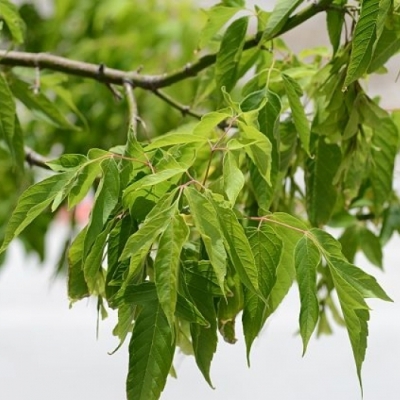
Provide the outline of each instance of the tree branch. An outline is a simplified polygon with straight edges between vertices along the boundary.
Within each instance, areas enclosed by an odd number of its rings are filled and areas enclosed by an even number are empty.
[[[45,69],[61,72],[71,75],[93,79],[108,84],[113,84],[123,86],[125,82],[130,82],[133,87],[138,87],[155,92],[156,90],[195,76],[200,72],[216,62],[217,54],[211,54],[203,56],[195,63],[186,65],[181,69],[173,73],[160,75],[142,75],[135,71],[124,71],[107,67],[102,64],[100,65],[77,61],[55,55],[44,53],[34,53],[0,50],[0,65],[17,66]],[[313,3],[289,19],[281,29],[272,39],[296,27],[317,14],[326,10],[330,7],[333,0],[322,0],[318,3]],[[262,32],[260,32],[244,44],[244,51],[255,47],[259,44],[262,37]]]
[[[24,149],[25,153],[25,160],[32,168],[32,166],[36,166],[45,169],[50,170],[50,167],[46,164],[47,160],[46,158],[41,155],[37,153],[32,149],[26,146],[25,147]]]

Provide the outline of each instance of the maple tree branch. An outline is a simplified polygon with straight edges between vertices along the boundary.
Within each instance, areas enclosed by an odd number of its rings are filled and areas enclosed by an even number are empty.
[[[32,149],[26,146],[24,148],[25,156],[25,160],[28,164],[30,166],[36,166],[45,169],[50,170],[50,168],[46,163],[48,160],[43,156],[39,154]]]

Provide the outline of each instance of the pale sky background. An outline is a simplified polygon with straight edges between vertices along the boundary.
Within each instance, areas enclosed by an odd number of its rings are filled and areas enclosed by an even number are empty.
[[[35,258],[24,259],[18,241],[11,246],[6,265],[0,272],[0,400],[124,400],[128,357],[126,345],[112,356],[107,355],[119,344],[111,332],[115,322],[115,315],[100,324],[100,338],[96,341],[96,320],[95,303],[85,300],[69,308],[64,279],[52,280],[57,243],[62,227],[57,226],[49,236],[51,253],[45,265],[39,265]],[[179,379],[169,379],[161,400],[189,399],[194,400],[240,400],[244,399],[261,400],[265,399],[290,400],[353,400],[361,398],[351,350],[346,331],[336,325],[334,336],[311,340],[306,357],[301,357],[302,347],[300,338],[296,335],[299,303],[297,290],[295,286],[276,314],[272,316],[260,337],[253,346],[251,370],[247,368],[243,338],[238,331],[239,341],[233,346],[221,341],[212,366],[212,377],[216,390],[210,389],[195,366],[193,358],[176,354],[174,363]],[[397,235],[385,249],[385,273],[370,266],[360,257],[358,264],[376,277],[395,302],[370,301],[371,315],[367,354],[363,369],[364,400],[398,400],[400,395],[400,239]],[[372,78],[368,87],[371,95],[384,94],[382,105],[388,108],[400,108],[399,84],[395,80],[400,64],[398,56],[391,64],[390,74]],[[326,40],[319,30],[319,26],[325,29],[325,17],[321,16],[306,24],[302,30],[296,30],[287,35],[288,42],[297,49],[324,44]],[[400,192],[400,166],[396,170],[396,186]],[[257,3],[274,4],[271,0]]]

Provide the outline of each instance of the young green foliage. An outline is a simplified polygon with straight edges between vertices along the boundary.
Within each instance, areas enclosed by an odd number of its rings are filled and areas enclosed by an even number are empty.
[[[242,0],[224,0],[206,12],[207,22],[183,2],[171,2],[149,14],[147,2],[127,2],[122,8],[110,9],[112,1],[87,5],[91,1],[54,3],[54,14],[45,18],[21,8],[29,30],[35,25],[35,35],[26,34],[25,53],[0,51],[0,218],[1,254],[18,235],[27,249],[44,257],[43,240],[51,221],[61,214],[71,232],[67,258],[68,296],[71,302],[95,295],[99,313],[114,309],[119,319],[114,330],[120,347],[129,339],[129,362],[126,389],[128,400],[159,399],[170,374],[174,376],[173,358],[177,347],[193,357],[206,382],[212,387],[211,366],[220,338],[232,344],[238,340],[235,322],[241,314],[248,364],[253,343],[292,287],[299,287],[299,336],[305,353],[313,333],[332,333],[332,321],[347,329],[359,380],[366,351],[370,312],[366,298],[390,299],[374,278],[353,264],[359,250],[378,268],[383,268],[383,246],[400,227],[399,201],[393,187],[395,161],[399,145],[399,113],[384,110],[359,81],[372,72],[384,72],[386,63],[400,48],[399,4],[390,0],[360,0],[361,10],[345,0],[321,0],[312,5],[302,0],[278,0],[271,12],[257,6],[254,14]],[[319,13],[326,13],[326,28],[331,44],[330,49],[318,47],[296,54],[289,49],[281,36]],[[24,23],[16,7],[6,0],[0,0],[1,49],[23,43]],[[342,229],[338,241],[325,231],[327,224]],[[86,202],[91,202],[88,222],[79,215]],[[68,22],[83,14],[79,32]],[[64,153],[50,162],[39,154]],[[126,103],[113,101],[121,96],[118,85],[125,90]],[[143,61],[146,74],[131,71]],[[47,54],[61,48],[66,59]],[[126,43],[135,43],[135,51],[127,51]],[[22,73],[24,68],[34,68],[35,74]],[[44,176],[35,167],[50,169]],[[138,29],[132,29],[132,21],[139,21]],[[140,29],[141,24],[158,29]],[[24,168],[24,159],[32,168]]]

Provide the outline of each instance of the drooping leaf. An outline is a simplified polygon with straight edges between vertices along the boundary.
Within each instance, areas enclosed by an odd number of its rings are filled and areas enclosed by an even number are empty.
[[[218,340],[217,333],[216,312],[213,298],[208,290],[209,286],[209,281],[200,274],[191,274],[190,282],[187,282],[187,286],[190,297],[192,301],[197,308],[207,321],[209,325],[205,327],[195,323],[190,323],[190,331],[192,339],[193,349],[196,363],[208,384],[213,388],[210,376],[210,368],[213,357],[217,347],[217,342]]]
[[[139,315],[135,323],[129,346],[129,362],[127,382],[127,396],[128,400],[158,400],[166,382],[167,377],[171,367],[175,348],[172,332],[161,306],[158,302],[150,302],[145,305]]]
[[[223,237],[224,244],[232,264],[240,278],[241,282],[250,290],[260,295],[262,295],[259,288],[259,272],[257,269],[249,241],[245,233],[243,228],[232,209],[226,204],[216,195],[213,196],[210,191],[207,194],[211,201],[219,221],[220,227]]]
[[[127,241],[120,257],[120,262],[131,258],[128,275],[126,276],[124,287],[128,284],[138,265],[143,261],[151,246],[157,238],[164,230],[168,224],[169,220],[176,210],[177,204],[173,200],[176,194],[176,190],[167,194],[158,202],[147,216],[145,220],[138,230],[130,236]]]
[[[280,262],[283,246],[282,240],[277,235],[271,226],[263,224],[258,228],[251,227],[246,230],[259,274],[259,282],[260,290],[264,298],[268,299],[271,292],[276,282],[276,275],[278,266]],[[267,305],[262,299],[247,290],[245,293],[245,301],[243,315],[242,319],[247,351],[247,358],[249,363],[250,352],[253,341],[258,335],[263,326],[265,310]]]
[[[282,241],[282,246],[281,258],[276,271],[276,282],[270,294],[268,304],[269,306],[264,317],[265,319],[275,311],[288,292],[292,284],[295,277],[295,273],[294,250],[298,242],[302,237],[304,233],[308,228],[303,222],[288,214],[280,212],[269,215],[267,223],[275,232]]]
[[[380,268],[383,268],[382,261],[383,257],[382,250],[382,246],[378,237],[372,232],[366,228],[365,228],[360,231],[360,236],[359,240],[360,246],[363,252],[369,261]]]
[[[220,49],[217,54],[217,58],[215,66],[215,70],[216,84],[217,88],[225,87],[227,92],[230,92],[233,88],[237,79],[237,72],[238,64],[240,60],[248,25],[248,17],[241,17],[233,22],[226,31],[222,39]]]
[[[319,305],[317,295],[317,270],[321,257],[318,249],[310,238],[305,234],[295,247],[295,259],[296,273],[300,296],[301,306],[299,318],[300,332],[303,342],[303,355],[305,354],[309,340],[317,324],[319,312]]]
[[[281,110],[281,103],[278,95],[268,90],[267,95],[267,103],[259,110],[258,119],[260,130],[269,140],[271,144],[271,160],[270,185],[262,177],[257,168],[253,165],[250,166],[250,177],[252,186],[256,200],[260,209],[267,211],[272,201],[276,187],[278,176],[280,161],[280,155],[279,148],[280,138],[278,132],[279,122],[279,118]]]
[[[91,293],[95,291],[99,276],[98,275],[101,269],[104,256],[104,250],[107,242],[107,238],[109,234],[112,227],[112,223],[108,223],[105,228],[102,232],[98,234],[92,246],[87,255],[83,260],[83,268],[85,280]]]
[[[343,87],[345,89],[353,82],[361,77],[367,70],[371,61],[373,46],[377,37],[376,34],[380,0],[363,0],[359,19],[356,25],[352,42],[352,47],[350,59],[345,80]]]
[[[183,246],[189,235],[189,229],[183,217],[179,214],[173,215],[161,236],[158,245],[158,249],[154,265],[155,275],[155,282],[159,301],[172,329],[174,323],[174,317],[177,299],[178,279],[180,260],[180,255]]]
[[[86,227],[79,232],[79,233],[75,238],[69,249],[68,254],[68,297],[73,301],[79,300],[85,297],[89,296],[89,290],[84,276],[83,267],[83,246],[87,228]]]
[[[88,255],[91,247],[97,238],[98,235],[102,232],[105,225],[111,214],[118,202],[119,192],[120,188],[118,167],[113,157],[101,162],[101,168],[103,172],[103,176],[98,187],[95,195],[93,208],[89,219],[88,228],[84,244],[84,258]]]
[[[372,185],[374,196],[374,202],[376,207],[379,212],[382,210],[384,204],[389,198],[392,191],[392,187],[394,164],[397,151],[397,145],[399,138],[399,133],[397,127],[390,118],[379,119],[379,125],[378,123],[374,130],[372,140],[372,148],[373,166],[371,176]]]
[[[300,140],[305,151],[309,154],[310,152],[310,125],[305,113],[304,108],[301,102],[299,95],[296,90],[296,82],[292,78],[285,74],[282,74],[282,77],[292,114],[293,121],[299,136]]]
[[[310,222],[315,226],[320,226],[326,224],[329,220],[335,206],[337,195],[337,190],[333,183],[338,169],[341,162],[341,149],[335,144],[328,144],[323,137],[319,137],[316,143],[313,157],[307,160],[307,167],[305,171],[306,191],[307,210]]]
[[[0,249],[0,254],[5,251],[10,242],[16,237],[37,217],[50,205],[55,198],[63,189],[72,176],[72,172],[65,172],[65,173],[54,175],[28,188],[20,197],[17,205],[13,213],[7,226],[3,243]]]
[[[13,40],[18,44],[22,44],[24,40],[24,36],[25,24],[18,12],[17,8],[14,4],[7,0],[0,0],[0,18],[4,20],[8,27],[11,33]]]
[[[208,198],[196,190],[191,187],[186,187],[184,193],[189,205],[191,214],[194,220],[195,225],[204,243],[208,255],[218,280],[218,282],[222,290],[224,286],[223,284],[227,269],[226,264],[227,255],[225,249],[223,235],[220,224],[216,215],[214,206]]]
[[[372,57],[367,71],[369,74],[376,71],[381,67],[394,55],[399,52],[400,48],[400,42],[399,37],[400,37],[398,29],[389,29],[384,26],[383,31],[375,45]],[[400,17],[396,15],[398,25],[400,21]]]
[[[333,53],[335,54],[339,47],[341,38],[342,30],[344,24],[345,14],[344,10],[341,10],[333,8],[327,10],[326,14],[327,18],[327,25],[330,42],[333,48]],[[333,4],[338,6],[342,6],[345,4],[345,0],[334,0]]]
[[[15,154],[13,144],[13,140],[15,132],[15,126],[16,108],[12,93],[2,73],[0,73],[0,137],[3,137],[8,147],[13,158],[15,159]]]
[[[268,20],[267,25],[263,34],[262,38],[262,42],[267,41],[271,39],[276,36],[285,24],[294,10],[304,1],[302,0],[278,0],[273,10],[271,15]]]

